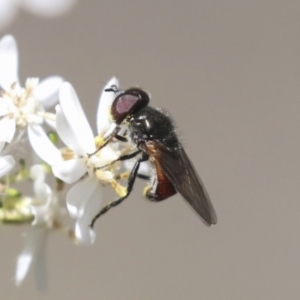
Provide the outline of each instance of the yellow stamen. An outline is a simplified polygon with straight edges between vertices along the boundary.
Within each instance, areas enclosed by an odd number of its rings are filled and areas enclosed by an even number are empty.
[[[97,149],[101,147],[103,145],[104,141],[103,137],[99,135],[95,138],[95,144]]]
[[[150,191],[151,187],[150,185],[149,185],[145,187],[143,191],[143,196],[146,197],[147,197],[148,192]]]
[[[126,171],[128,172],[124,172],[117,175],[116,177],[117,181],[119,179],[128,179],[130,174],[130,171]]]
[[[120,197],[124,197],[127,193],[127,189],[116,181],[117,180],[112,179],[110,182],[110,183],[112,187],[116,192],[119,196]]]
[[[75,157],[75,153],[70,149],[66,147],[67,148],[62,148],[61,150],[61,154],[64,160],[69,160],[74,158]]]

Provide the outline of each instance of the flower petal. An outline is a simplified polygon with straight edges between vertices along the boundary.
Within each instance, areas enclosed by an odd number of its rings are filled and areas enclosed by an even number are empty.
[[[2,152],[3,148],[4,150],[5,142],[3,141],[1,142],[0,143],[0,152]]]
[[[56,131],[56,119],[55,121],[48,119],[44,119],[45,123],[50,127],[52,127],[50,128]]]
[[[102,165],[107,164],[108,164],[117,159],[118,159],[121,154],[120,151],[118,151],[114,149],[110,146],[113,146],[111,145],[105,147],[100,150],[100,157],[98,158]]]
[[[24,249],[20,255],[17,260],[15,279],[16,285],[20,285],[26,276],[32,263],[39,251],[44,249],[43,244],[44,244],[47,233],[47,229],[44,227],[34,227],[28,234],[26,240],[25,247]],[[39,276],[43,276],[45,274],[39,274]]]
[[[34,245],[27,245],[25,249],[19,257],[17,261],[16,273],[15,277],[16,275],[15,282],[16,280],[16,285],[20,285],[22,281],[23,281],[27,274],[31,265],[33,259]]]
[[[15,5],[11,3],[13,1],[1,0],[0,3],[0,28],[2,28],[8,25],[14,18],[17,12],[17,9]]]
[[[33,226],[38,226],[40,225],[44,226],[45,224],[45,216],[47,213],[47,208],[44,206],[33,205],[30,207],[30,211],[34,218],[31,224]]]
[[[40,84],[35,88],[34,93],[35,97],[40,101],[45,109],[47,109],[50,107],[54,106],[58,101],[58,95],[59,89],[63,81],[64,80],[60,77],[56,76],[52,76],[47,78],[40,82]]]
[[[77,141],[79,142],[82,149],[87,153],[91,153],[95,151],[94,135],[93,134],[90,126],[85,115],[78,98],[74,89],[70,83],[64,82],[60,89],[59,97],[62,110],[67,120],[69,125],[74,133],[77,137]]]
[[[75,234],[76,238],[80,244],[87,246],[88,246],[92,245],[95,241],[96,235],[95,230],[90,227],[89,226],[88,221],[87,223],[85,219],[81,219],[76,223],[75,228]]]
[[[31,208],[31,212],[34,217],[34,219],[32,222],[32,226],[35,226],[40,225],[45,226],[45,224],[47,221],[48,208],[47,205],[32,205]]]
[[[82,216],[86,201],[92,196],[96,188],[100,185],[99,181],[95,178],[89,177],[87,177],[75,184],[69,191],[66,198],[67,206],[69,213],[72,217],[80,217]]]
[[[34,182],[34,190],[36,197],[41,203],[41,205],[47,206],[47,205],[51,199],[52,193],[52,192],[49,186],[45,183],[38,180]]]
[[[0,116],[4,116],[8,114],[9,113],[9,109],[8,108],[11,104],[12,103],[11,99],[8,99],[4,97],[5,98],[1,97],[0,98]]]
[[[19,83],[18,76],[18,51],[16,41],[14,37],[10,35],[5,35],[0,41],[0,86],[5,90],[9,90],[13,83]]]
[[[106,92],[105,89],[109,88],[114,85],[114,86],[118,87],[118,81],[114,76],[106,85],[102,91],[99,100],[99,102],[97,114],[97,133],[103,137],[104,133],[112,126],[113,127],[117,126],[111,120],[110,110],[112,103],[114,100],[116,96],[114,92]],[[114,126],[111,125],[113,124]]]
[[[85,245],[88,246],[93,244],[95,240],[96,235],[94,230],[88,225],[90,225],[92,220],[96,214],[100,211],[101,207],[102,197],[102,191],[103,189],[101,185],[98,185],[89,199],[86,201],[83,214],[77,221],[76,225],[75,226],[75,234],[77,239],[80,243]]]
[[[79,138],[75,134],[72,129],[69,125],[68,121],[65,116],[62,110],[60,105],[56,105],[55,110],[56,108],[56,126],[57,132],[59,136],[66,146],[71,149],[77,154],[80,155],[84,155],[86,154],[84,150],[82,148],[79,141],[76,139]]]
[[[39,157],[51,166],[63,160],[62,159],[60,152],[54,145],[50,140],[40,125],[32,125],[28,127],[28,135],[31,146]]]
[[[45,171],[42,165],[38,164],[34,165],[30,168],[30,178],[35,181],[45,182]]]
[[[31,13],[44,17],[53,17],[64,14],[65,13],[69,11],[76,2],[75,0],[24,0],[20,2],[20,4],[22,3],[24,8],[31,12]]]
[[[0,141],[4,141],[8,143],[9,143],[12,141],[15,134],[16,128],[16,124],[15,119],[7,117],[5,117],[0,120]]]
[[[15,164],[15,160],[14,159],[11,155],[6,155],[8,156],[0,157],[0,177],[4,176],[7,173],[13,168]]]
[[[80,179],[87,171],[87,168],[85,163],[83,159],[81,158],[75,158],[77,159],[73,159],[65,161],[59,162],[59,163],[52,166],[52,170],[55,176],[62,180],[63,181],[69,184],[73,183]]]

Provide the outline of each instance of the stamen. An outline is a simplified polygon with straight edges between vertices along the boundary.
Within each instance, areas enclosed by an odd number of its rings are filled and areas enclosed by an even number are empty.
[[[46,112],[45,111],[42,115],[44,119],[46,119],[52,121],[56,121],[56,115],[52,113]]]
[[[101,147],[103,145],[104,141],[103,137],[99,135],[95,138],[95,144],[97,149]]]
[[[113,178],[110,183],[112,188],[113,188],[118,195],[120,197],[124,197],[127,193],[127,191],[126,187],[125,187],[120,184],[115,180]]]

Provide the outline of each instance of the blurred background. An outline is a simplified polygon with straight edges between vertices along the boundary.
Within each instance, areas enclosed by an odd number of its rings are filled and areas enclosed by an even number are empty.
[[[100,92],[105,82],[113,76],[118,76],[122,88],[141,86],[152,94],[152,105],[169,111],[178,127],[178,133],[189,155],[205,184],[218,215],[218,225],[207,228],[179,195],[157,204],[143,200],[142,193],[145,182],[139,181],[129,199],[99,220],[96,225],[97,239],[93,247],[76,247],[62,235],[53,233],[48,241],[47,260],[49,279],[48,290],[43,293],[37,291],[32,270],[21,286],[16,288],[13,282],[15,259],[23,247],[22,228],[2,226],[0,233],[1,237],[1,299],[140,299],[187,300],[210,299],[298,299],[300,292],[300,158],[299,114],[300,110],[300,1],[204,1],[170,1],[137,1],[79,0],[67,13],[56,18],[43,18],[20,8],[15,19],[0,31],[2,35],[9,33],[16,37],[20,54],[20,75],[22,83],[28,76],[44,78],[51,75],[60,75],[73,84],[95,129],[95,113]],[[113,195],[107,192],[107,202]]]

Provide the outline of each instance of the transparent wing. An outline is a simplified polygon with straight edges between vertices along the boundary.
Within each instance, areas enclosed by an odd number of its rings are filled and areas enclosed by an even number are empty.
[[[176,189],[201,217],[206,225],[209,226],[217,223],[217,217],[207,192],[200,178],[183,148],[180,144],[175,148],[170,149],[156,141],[155,144],[156,152],[156,156],[159,160],[162,169],[165,174],[172,183]]]

